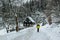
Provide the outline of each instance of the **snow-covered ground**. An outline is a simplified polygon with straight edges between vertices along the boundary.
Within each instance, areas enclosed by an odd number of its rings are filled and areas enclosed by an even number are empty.
[[[36,29],[36,25],[33,26],[35,27],[31,27],[21,30],[18,32],[15,31],[10,33],[6,33],[5,35],[1,35],[0,33],[0,40],[60,40],[60,25],[58,25],[54,23],[50,25],[46,24],[45,26],[41,26],[40,31],[41,32],[37,32]],[[2,32],[3,33],[6,31]]]
[[[49,40],[60,40],[60,26],[57,25],[54,23],[52,25],[49,25],[48,24],[44,26],[48,28],[41,28],[42,31],[45,32],[49,36],[50,39]],[[47,26],[48,25],[48,26]]]
[[[4,35],[7,34],[6,31],[5,27],[4,29],[0,30],[0,35]]]

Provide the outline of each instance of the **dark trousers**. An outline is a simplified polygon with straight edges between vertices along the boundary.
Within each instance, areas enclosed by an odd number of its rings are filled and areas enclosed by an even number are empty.
[[[37,28],[37,32],[39,32],[39,28]]]

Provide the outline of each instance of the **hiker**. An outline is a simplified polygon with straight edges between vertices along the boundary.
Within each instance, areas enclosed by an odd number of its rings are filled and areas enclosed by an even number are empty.
[[[39,32],[40,25],[38,23],[36,27],[37,28],[37,32]]]

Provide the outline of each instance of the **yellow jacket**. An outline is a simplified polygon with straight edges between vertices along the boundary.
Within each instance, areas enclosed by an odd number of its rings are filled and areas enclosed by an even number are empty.
[[[37,25],[36,28],[40,28],[40,25]]]

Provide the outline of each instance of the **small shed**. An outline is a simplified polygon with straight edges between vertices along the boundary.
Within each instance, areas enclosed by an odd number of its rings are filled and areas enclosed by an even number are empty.
[[[28,18],[27,16],[23,22],[23,26],[30,26],[35,24],[35,21],[31,18],[33,17],[28,16]]]

